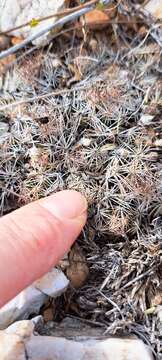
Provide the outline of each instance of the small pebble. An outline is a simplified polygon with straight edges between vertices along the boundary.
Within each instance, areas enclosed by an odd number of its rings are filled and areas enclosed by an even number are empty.
[[[154,117],[153,115],[147,114],[142,114],[139,122],[143,125],[150,125]]]
[[[89,46],[94,53],[97,49],[98,43],[96,39],[92,38],[89,43]]]
[[[156,141],[155,139],[154,145],[157,147],[162,147],[162,139],[157,139]]]
[[[9,128],[9,124],[8,124],[4,122],[0,122],[0,144],[3,143],[3,142],[7,136]]]
[[[85,147],[89,147],[91,143],[91,139],[89,138],[84,137],[80,140],[80,144]]]

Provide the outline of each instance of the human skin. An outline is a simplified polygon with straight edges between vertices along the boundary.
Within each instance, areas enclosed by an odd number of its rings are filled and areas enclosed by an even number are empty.
[[[79,234],[85,224],[87,216],[87,201],[80,193],[72,190],[65,190],[48,197],[37,201],[23,207],[5,216],[0,219],[0,307],[10,300],[22,290],[51,269],[63,256],[68,250]]]

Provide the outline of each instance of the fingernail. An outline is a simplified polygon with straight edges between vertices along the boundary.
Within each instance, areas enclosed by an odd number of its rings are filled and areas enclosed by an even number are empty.
[[[60,219],[73,219],[78,218],[85,214],[87,209],[87,202],[85,197],[78,192],[73,190],[64,190],[66,191],[61,191],[49,197],[42,199],[41,200],[41,205],[47,209],[49,211],[55,216]]]

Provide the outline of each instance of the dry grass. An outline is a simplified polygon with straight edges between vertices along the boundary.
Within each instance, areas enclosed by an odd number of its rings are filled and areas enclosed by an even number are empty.
[[[160,59],[160,46],[157,40],[159,35],[154,31],[146,40],[143,45],[137,33],[135,37],[121,26],[117,35],[121,50],[103,34],[88,34],[87,43],[81,47],[81,40],[68,38],[64,40],[63,49],[59,39],[52,50],[42,50],[21,60],[5,77],[0,100],[1,105],[35,95],[35,100],[15,107],[11,106],[0,112],[1,121],[4,125],[0,138],[1,144],[0,191],[1,213],[4,214],[31,201],[65,188],[76,189],[85,194],[89,202],[89,215],[87,224],[79,242],[86,256],[90,271],[90,275],[85,286],[71,293],[71,303],[77,305],[67,309],[69,313],[105,325],[106,333],[134,333],[141,337],[160,357],[160,346],[158,314],[145,315],[145,310],[152,306],[161,283],[161,267],[160,262],[162,231],[162,179],[161,146],[156,146],[157,140],[162,138],[162,105],[161,100],[162,88],[159,65]],[[37,96],[56,90],[60,90],[60,95],[37,100]],[[97,48],[94,52],[89,45],[92,36],[97,43]],[[143,114],[153,116],[149,123],[140,120]],[[74,77],[77,65],[80,77],[76,85]],[[131,52],[123,44],[129,41]]]

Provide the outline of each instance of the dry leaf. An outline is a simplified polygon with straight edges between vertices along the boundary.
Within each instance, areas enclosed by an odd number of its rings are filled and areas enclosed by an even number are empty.
[[[12,46],[13,45],[17,45],[21,43],[23,39],[20,37],[13,36],[11,39]]]
[[[71,284],[74,288],[78,288],[82,286],[85,282],[88,276],[89,272],[85,257],[82,253],[80,247],[79,248],[78,244],[75,244],[72,249],[69,255],[69,266],[67,269],[66,274]]]
[[[151,300],[151,307],[161,305],[162,303],[162,291],[158,290],[160,291],[157,291],[153,298]]]
[[[53,314],[54,316],[53,312],[53,308],[50,307],[46,309],[43,311],[43,317],[45,322],[52,321],[53,319]]]
[[[14,54],[10,55],[9,56],[4,58],[5,59],[0,60],[0,75],[4,74],[6,70],[6,67],[9,65],[14,61],[15,61],[16,58]]]
[[[68,88],[71,84],[72,86],[72,83],[80,81],[81,79],[82,74],[81,73],[78,66],[76,65],[78,64],[68,64],[68,68],[69,70],[73,75],[73,77],[69,79],[69,80],[67,83]]]
[[[90,29],[97,30],[103,29],[107,24],[110,18],[109,17],[106,13],[100,10],[96,9],[93,10],[86,14],[81,19],[82,24],[86,24]]]
[[[102,146],[101,145],[100,152],[102,153],[115,150],[117,146],[115,145],[117,144],[112,143],[108,143],[106,144]]]

